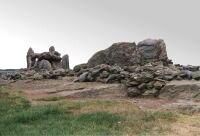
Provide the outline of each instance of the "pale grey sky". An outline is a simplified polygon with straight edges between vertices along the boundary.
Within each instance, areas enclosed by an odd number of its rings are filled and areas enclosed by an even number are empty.
[[[85,62],[97,51],[109,47],[112,43],[121,41],[134,42],[138,42],[147,38],[161,38],[165,40],[167,47],[168,55],[175,63],[200,65],[199,56],[200,44],[200,1],[198,0],[0,0],[0,69],[7,68],[19,68],[26,67],[26,61],[25,57],[27,51],[30,46],[37,52],[47,51],[50,46],[54,45],[57,51],[61,52],[63,55],[67,53],[70,57],[70,66]]]

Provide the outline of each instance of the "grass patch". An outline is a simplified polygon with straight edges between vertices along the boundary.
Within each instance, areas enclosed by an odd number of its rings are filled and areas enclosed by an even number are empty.
[[[29,102],[22,97],[11,94],[6,88],[1,88],[0,93],[0,109],[1,113],[0,120],[0,135],[7,136],[7,135],[24,136],[30,135],[34,136],[45,135],[119,135],[123,133],[123,128],[117,124],[125,119],[118,115],[106,112],[95,112],[76,115],[69,111],[72,108],[80,107],[80,104],[69,104],[68,107],[61,106],[57,104],[51,105],[31,106]]]
[[[180,113],[186,115],[190,115],[199,114],[200,112],[200,105],[183,105],[185,106],[180,106],[176,107],[176,109],[175,110]]]
[[[6,136],[8,135],[23,136],[32,135],[30,136],[51,135],[81,135],[85,136],[90,135],[110,135],[149,135],[155,132],[157,133],[154,135],[159,135],[166,131],[170,131],[170,123],[175,122],[177,117],[174,113],[170,112],[152,111],[143,111],[136,107],[134,104],[127,101],[105,100],[89,100],[75,101],[69,100],[57,101],[53,98],[45,98],[49,101],[56,101],[50,105],[45,105],[31,106],[29,102],[24,98],[19,95],[15,94],[4,87],[0,87],[0,135]]]
[[[181,115],[179,119],[178,120],[179,123],[188,124],[192,125],[190,126],[200,127],[200,114],[197,114],[193,115]]]
[[[37,107],[31,108],[27,110],[17,114],[14,114],[10,117],[2,121],[0,127],[0,135],[12,135],[12,134],[21,136],[30,135],[36,135],[34,136],[43,135],[115,135],[122,134],[122,127],[118,126],[118,122],[123,120],[123,118],[117,115],[112,114],[103,112],[92,113],[88,114],[74,115],[68,112],[68,113],[64,110],[57,107],[50,105],[52,106],[42,107]]]
[[[140,110],[140,109],[133,104],[127,101],[109,100],[97,100],[86,99],[86,100],[75,101],[67,100],[66,100],[63,102],[57,104],[63,105],[66,108],[68,108],[75,114],[91,113],[96,112],[107,112],[120,115],[125,116],[129,114],[135,114],[141,111]],[[61,104],[62,103],[64,104]]]
[[[168,121],[175,121],[177,116],[173,113],[171,112],[165,112],[158,111],[154,112],[146,112],[144,113],[144,117],[141,119],[146,122],[155,121],[159,119],[165,120]]]
[[[151,134],[154,135],[159,135],[165,132],[171,131],[171,123],[177,122],[176,121],[178,117],[177,113],[166,111],[143,111],[136,107],[134,104],[127,101],[106,100],[84,100],[82,101],[65,101],[64,105],[62,105],[66,108],[69,108],[71,112],[72,112],[76,115],[82,115],[80,114],[99,112],[104,112],[113,114],[118,115],[124,118],[125,120],[121,122],[119,122],[119,125],[121,125],[123,132],[124,135],[149,135],[152,133],[156,132],[156,134]]]
[[[36,99],[36,101],[57,101],[65,99],[65,97],[61,96],[49,96],[51,97],[47,97]]]
[[[49,116],[54,115],[62,114],[65,111],[61,110],[58,106],[48,105],[43,105],[45,106],[33,107],[27,110],[25,110],[17,114],[16,114],[11,118],[12,122],[19,123],[29,123],[39,120],[43,120],[48,119]]]
[[[20,112],[22,110],[29,108],[31,106],[30,102],[25,99],[24,97],[20,96],[21,95],[15,92],[15,93],[10,92],[6,87],[0,86],[0,116],[14,112]]]
[[[171,128],[170,124],[176,121],[177,119],[177,115],[171,112],[152,111],[151,111],[141,111],[137,113],[132,115],[128,115],[127,118],[126,122],[123,124],[125,127],[127,131],[127,134],[131,135],[135,134],[140,135],[161,135],[166,132],[168,132],[172,129]]]

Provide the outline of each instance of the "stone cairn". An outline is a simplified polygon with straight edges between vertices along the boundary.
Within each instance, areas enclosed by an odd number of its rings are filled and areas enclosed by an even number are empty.
[[[92,82],[115,83],[122,83],[129,97],[135,97],[143,95],[149,95],[158,96],[161,89],[165,86],[168,81],[175,80],[189,80],[193,79],[196,80],[200,80],[200,75],[199,66],[191,66],[173,65],[172,61],[168,59],[165,42],[161,39],[147,39],[137,44],[133,43],[127,43],[123,42],[114,44],[106,50],[99,51],[92,56],[86,64],[81,64],[74,67],[74,72],[76,73],[77,77],[74,82]]]

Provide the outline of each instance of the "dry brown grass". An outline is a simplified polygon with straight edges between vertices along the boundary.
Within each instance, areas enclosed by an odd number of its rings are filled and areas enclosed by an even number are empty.
[[[76,114],[90,113],[95,112],[107,112],[115,114],[126,115],[139,112],[139,109],[135,104],[128,101],[109,100],[85,100],[87,101],[83,101],[81,105],[82,105],[80,109],[72,111]]]
[[[200,134],[200,114],[194,114],[192,115],[180,115],[176,123],[174,123],[172,128],[173,128],[171,133],[168,134],[172,134],[172,133],[176,136],[199,136]]]
[[[122,125],[124,129],[125,130],[124,135],[132,136],[133,135],[161,135],[171,131],[171,123],[174,123],[176,120],[176,115],[170,112],[154,111],[144,111],[137,107],[136,104],[130,101],[120,100],[96,100],[86,99],[84,100],[65,100],[61,102],[58,102],[62,107],[70,110],[73,114],[78,115],[91,113],[100,112],[105,112],[117,115],[119,115],[125,118],[124,122],[119,122],[119,125]]]

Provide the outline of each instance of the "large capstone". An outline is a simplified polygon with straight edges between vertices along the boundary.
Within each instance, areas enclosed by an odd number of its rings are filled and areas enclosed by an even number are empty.
[[[134,51],[135,53],[136,44],[134,43],[120,42],[122,43],[116,43],[112,45],[112,46],[107,49],[100,51],[96,53],[89,59],[88,64],[89,67],[94,67],[101,64],[115,65],[115,64],[119,66],[123,66],[132,65],[136,62],[135,61],[133,57]]]
[[[116,65],[120,66],[121,67],[128,66],[132,66],[137,64],[142,65],[143,65],[150,62],[154,62],[161,61],[167,64],[170,62],[168,59],[166,48],[166,46],[163,40],[159,39],[147,39],[143,41],[138,43],[138,45],[137,45],[134,43],[129,43],[125,42],[117,43],[114,44],[110,47],[104,50],[100,51],[96,53],[89,59],[88,64],[89,67],[94,67],[101,64]]]

